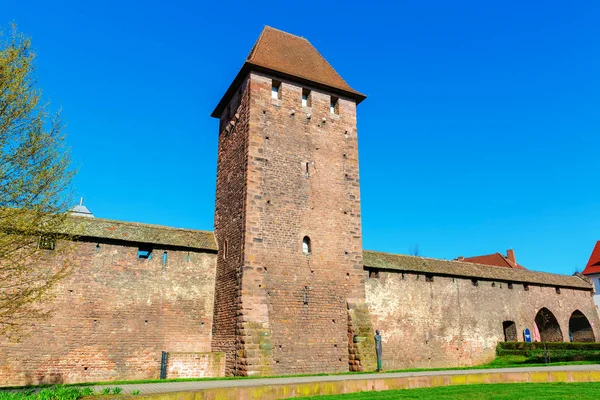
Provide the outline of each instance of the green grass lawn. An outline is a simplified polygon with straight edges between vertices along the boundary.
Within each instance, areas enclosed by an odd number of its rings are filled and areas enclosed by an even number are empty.
[[[581,400],[596,399],[600,398],[600,383],[547,383],[535,384],[527,383],[525,384],[500,384],[456,386],[377,392],[366,392],[342,395],[310,397],[311,399],[338,400],[400,399],[439,400],[461,399],[476,400],[504,400],[513,399],[526,400],[530,399],[540,400],[574,399]]]
[[[543,366],[578,365],[598,364],[597,362],[591,361],[561,362],[545,364],[538,364],[532,363],[530,359],[522,356],[507,355],[507,356],[498,357],[488,364],[466,367],[442,368],[417,368],[389,371],[384,372],[411,372],[434,371],[467,370],[473,370],[503,368],[532,367]],[[285,377],[325,376],[332,375],[356,375],[373,373],[373,371],[365,372],[348,372],[336,374],[287,375],[283,376],[262,377],[258,376],[250,377],[231,377],[209,378],[186,378],[161,380],[157,379],[103,382],[92,382],[71,384],[63,385],[67,387],[74,386],[82,387],[87,386],[100,386],[107,385],[111,386],[129,384],[156,383],[222,380],[255,379]],[[51,387],[56,385],[47,384],[49,385],[27,386],[17,386],[0,388],[0,394],[3,390],[25,389]]]

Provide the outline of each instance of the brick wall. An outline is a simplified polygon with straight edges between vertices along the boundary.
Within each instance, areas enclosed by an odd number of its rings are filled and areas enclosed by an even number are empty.
[[[518,341],[523,341],[523,330],[528,327],[533,333],[533,322],[538,311],[545,306],[556,316],[562,330],[563,340],[568,341],[569,320],[574,311],[581,310],[592,324],[595,336],[598,341],[600,321],[589,291],[562,288],[559,295],[555,288],[530,285],[527,292],[522,284],[514,283],[510,290],[507,283],[478,280],[476,287],[470,279],[434,276],[432,282],[428,282],[425,276],[411,273],[388,272],[380,271],[379,278],[368,278],[366,285],[366,294],[374,329],[380,329],[383,337],[384,369],[466,366],[488,362],[494,358],[496,343],[504,340],[503,321],[515,321]]]
[[[155,247],[152,260],[138,259],[138,247],[110,242],[77,242],[73,263],[73,273],[59,284],[55,291],[56,299],[45,305],[55,310],[53,317],[46,321],[36,323],[30,336],[23,338],[20,343],[0,342],[0,385],[25,385],[43,383],[57,383],[158,378],[160,373],[161,352],[210,352],[215,268],[215,254]],[[167,263],[163,265],[163,254],[167,251]]]
[[[241,89],[233,99],[221,118],[218,145],[218,161],[215,218],[215,234],[220,250],[217,260],[214,314],[214,331],[212,345],[212,350],[226,353],[226,375],[238,375],[238,368],[236,361],[237,349],[241,347],[238,331],[238,311],[241,305],[240,296],[245,224],[245,214],[244,205],[246,193],[246,159],[249,110],[249,99],[246,81],[241,85]]]
[[[247,188],[245,211],[244,271],[242,278],[242,313],[245,342],[244,361],[248,374],[273,372],[277,374],[348,371],[347,299],[364,300],[357,133],[356,128],[356,105],[352,100],[340,99],[338,105],[339,114],[330,114],[330,94],[283,80],[280,86],[280,98],[276,100],[271,97],[272,79],[253,72],[250,77],[250,117],[248,133]],[[302,89],[311,89],[310,107],[302,108]],[[310,237],[312,255],[303,254],[302,243],[305,236]]]
[[[180,353],[174,352],[168,354],[167,375],[167,379],[188,378],[219,377],[225,375],[225,353],[192,353],[188,352]]]

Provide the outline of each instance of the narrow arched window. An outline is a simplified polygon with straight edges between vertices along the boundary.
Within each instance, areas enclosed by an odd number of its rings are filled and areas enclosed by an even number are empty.
[[[311,242],[310,238],[308,236],[304,236],[302,244],[303,254],[308,255],[309,255],[312,253]]]

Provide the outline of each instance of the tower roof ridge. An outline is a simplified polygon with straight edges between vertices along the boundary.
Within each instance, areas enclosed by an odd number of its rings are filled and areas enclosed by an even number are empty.
[[[237,88],[250,71],[265,72],[271,75],[308,84],[315,87],[324,89],[330,92],[351,98],[359,103],[367,97],[351,87],[347,83],[307,39],[269,26],[265,26],[251,50],[242,68],[211,115],[218,118]]]

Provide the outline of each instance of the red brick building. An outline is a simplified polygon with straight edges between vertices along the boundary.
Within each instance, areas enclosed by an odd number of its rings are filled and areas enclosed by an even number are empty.
[[[445,367],[483,363],[493,359],[498,341],[523,339],[523,329],[533,327],[542,314],[548,322],[541,326],[541,340],[596,340],[600,321],[592,299],[593,285],[583,277],[558,275],[524,270],[510,254],[454,261],[363,251],[362,242],[358,153],[357,106],[366,97],[349,86],[306,39],[266,27],[212,115],[219,119],[218,168],[214,233],[100,219],[91,217],[73,217],[65,230],[78,238],[73,243],[59,242],[56,247],[72,245],[73,274],[58,285],[54,302],[43,305],[54,310],[53,318],[39,322],[21,342],[0,341],[0,385],[12,385],[174,377],[342,372],[374,369],[374,329],[382,330],[385,370],[413,367]],[[46,250],[48,265],[59,261],[53,250]]]
[[[467,257],[460,256],[454,260],[460,261],[483,264],[487,265],[503,267],[517,269],[527,269],[516,262],[516,258],[515,253],[513,249],[508,249],[506,256],[500,253],[495,253],[487,255]]]
[[[588,262],[582,274],[592,281],[594,285],[595,289],[595,293],[594,300],[596,305],[600,307],[600,241],[598,241],[595,246]]]

